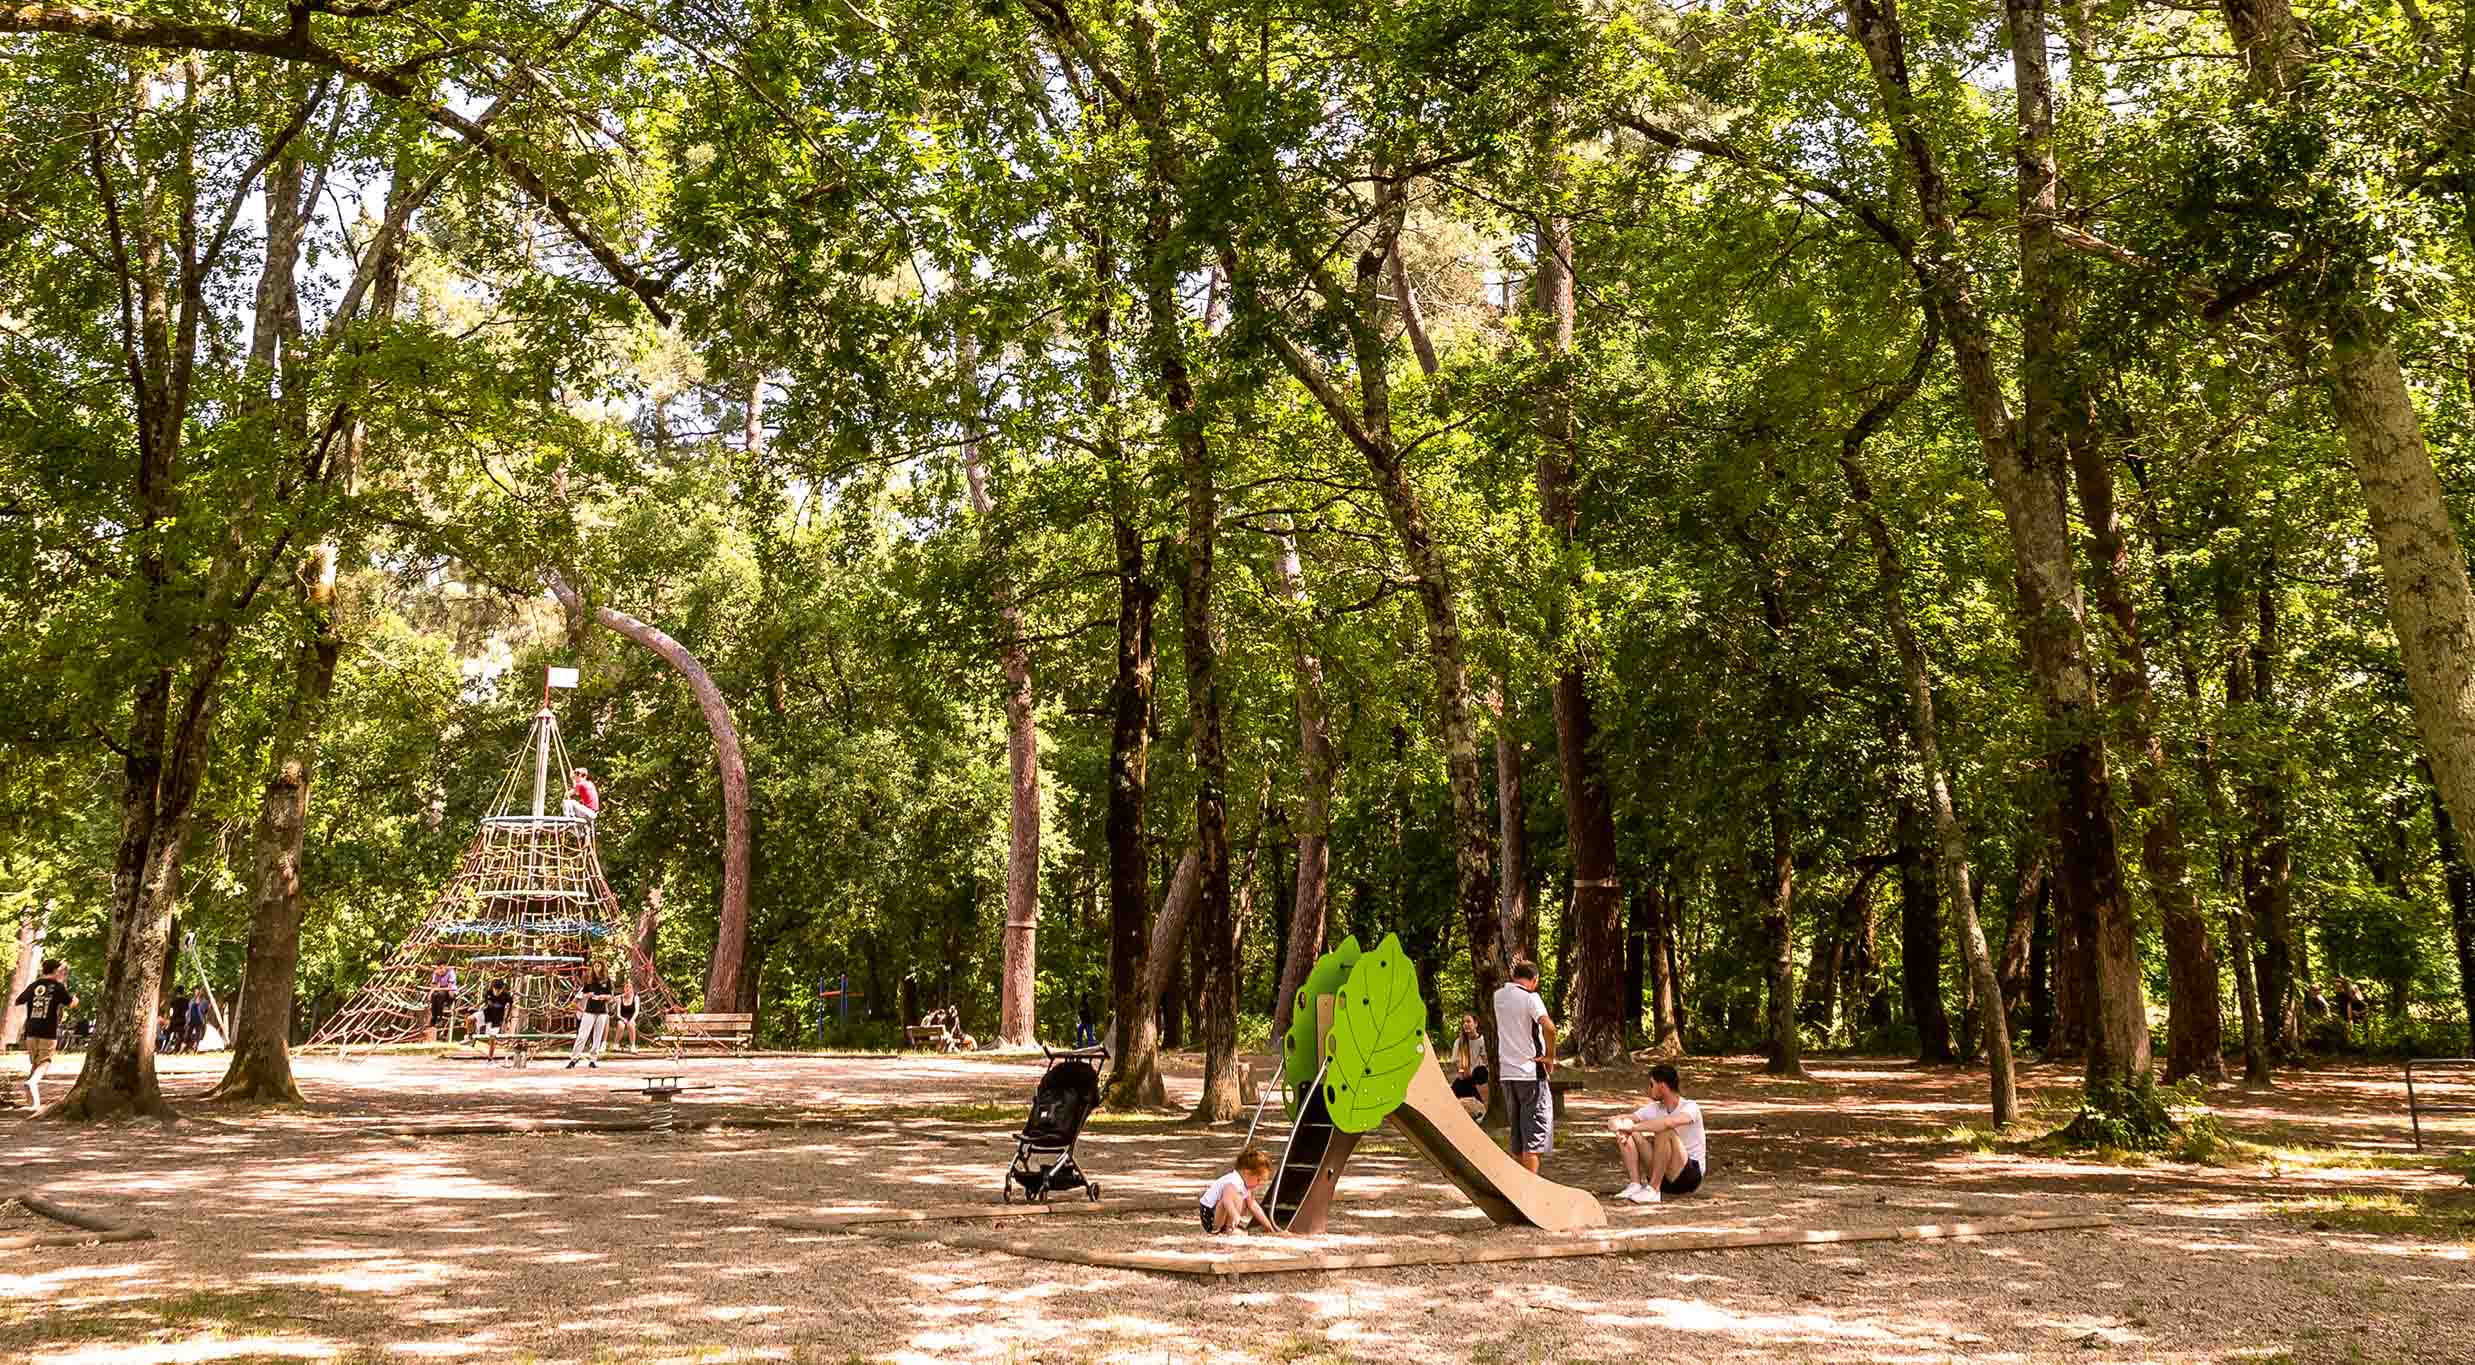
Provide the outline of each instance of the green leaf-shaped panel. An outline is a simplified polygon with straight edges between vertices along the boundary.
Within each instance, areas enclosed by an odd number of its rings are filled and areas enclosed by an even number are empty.
[[[1320,995],[1338,993],[1363,953],[1354,935],[1345,938],[1337,947],[1319,957],[1299,990],[1284,1042],[1283,1071],[1293,1091],[1302,1091],[1314,1082],[1320,1055],[1315,999]]]
[[[1429,1065],[1425,1034],[1426,1011],[1414,970],[1395,936],[1389,934],[1374,950],[1363,955],[1343,986],[1334,1019],[1331,1064],[1327,1071],[1323,1096],[1336,1128],[1361,1134],[1379,1125],[1402,1102],[1419,1066]]]

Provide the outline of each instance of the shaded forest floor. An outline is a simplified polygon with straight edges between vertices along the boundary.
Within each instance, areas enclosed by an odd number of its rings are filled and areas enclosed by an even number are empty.
[[[200,1103],[222,1057],[162,1059],[183,1123],[71,1129],[0,1111],[10,1162],[2,1184],[162,1233],[161,1242],[14,1252],[0,1269],[0,1358],[83,1363],[316,1359],[635,1362],[777,1359],[1548,1361],[1677,1355],[1727,1361],[2463,1361],[2475,1359],[2475,1190],[2439,1151],[2413,1152],[2398,1068],[2336,1064],[2284,1074],[2276,1092],[2215,1091],[2211,1104],[2238,1143],[2208,1163],[2039,1156],[2025,1136],[1983,1134],[1981,1077],[1878,1060],[1815,1059],[1810,1082],[1761,1077],[1757,1058],[1693,1059],[1687,1084],[1709,1114],[1712,1176],[1702,1195],[1657,1206],[1608,1205],[1617,1228],[1862,1227],[2034,1213],[2111,1215],[2111,1229],[1996,1238],[1376,1270],[1208,1281],[1069,1266],[929,1243],[766,1226],[773,1215],[993,1201],[1040,1064],[994,1057],[618,1059],[598,1069],[505,1069],[445,1058],[302,1059],[303,1108],[258,1111]],[[1430,1243],[1500,1245],[1546,1235],[1494,1229],[1401,1142],[1378,1135],[1351,1164],[1329,1234],[1300,1245],[1364,1251]],[[1167,1115],[1104,1115],[1086,1130],[1081,1156],[1114,1203],[1191,1200],[1236,1150],[1240,1129],[1198,1129]],[[383,1136],[371,1128],[468,1120],[643,1119],[656,1108],[633,1093],[647,1073],[684,1075],[677,1116],[800,1119],[800,1125],[670,1132]],[[1621,1184],[1602,1120],[1639,1102],[1639,1071],[1585,1071],[1545,1173],[1608,1194]],[[1193,1249],[1200,1236],[1185,1211],[1015,1221],[1004,1234],[1077,1247]],[[2048,1128],[2067,1116],[2071,1069],[2031,1065],[2022,1076],[2032,1114]],[[1172,1097],[1191,1104],[1197,1067],[1171,1066]],[[2475,1116],[2458,1116],[2450,1140],[2475,1145]]]

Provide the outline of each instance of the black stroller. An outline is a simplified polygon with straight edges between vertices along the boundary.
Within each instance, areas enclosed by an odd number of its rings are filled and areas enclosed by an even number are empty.
[[[1099,1183],[1088,1180],[1078,1165],[1074,1151],[1082,1128],[1100,1101],[1100,1079],[1094,1063],[1106,1061],[1110,1054],[1104,1046],[1055,1053],[1044,1045],[1041,1052],[1050,1065],[1033,1096],[1028,1120],[1016,1139],[1017,1148],[1002,1188],[1006,1202],[1011,1203],[1018,1188],[1027,1203],[1044,1203],[1054,1192],[1082,1188],[1095,1203],[1101,1197]]]

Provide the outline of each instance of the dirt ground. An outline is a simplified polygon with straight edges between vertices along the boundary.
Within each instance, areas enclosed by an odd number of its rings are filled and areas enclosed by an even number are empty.
[[[2475,1191],[2437,1149],[2414,1154],[2397,1069],[2351,1065],[2284,1074],[2275,1093],[2215,1092],[2215,1113],[2249,1147],[2212,1165],[2044,1158],[1983,1142],[1981,1077],[1887,1061],[1820,1059],[1807,1082],[1761,1077],[1755,1058],[1694,1059],[1686,1074],[1710,1121],[1711,1179],[1702,1194],[1656,1206],[1608,1205],[1617,1229],[1852,1228],[2034,1213],[2110,1215],[2112,1228],[1959,1241],[1831,1245],[1200,1280],[1060,1264],[918,1240],[782,1229],[759,1220],[790,1214],[994,1201],[1039,1061],[908,1056],[613,1061],[600,1069],[505,1069],[445,1058],[301,1059],[307,1107],[270,1112],[202,1104],[221,1057],[164,1058],[166,1088],[187,1116],[181,1123],[71,1129],[0,1110],[10,1189],[159,1231],[162,1241],[12,1252],[0,1261],[0,1359],[72,1363],[341,1359],[486,1361],[1199,1360],[1559,1361],[1664,1356],[1727,1361],[2475,1361]],[[1295,1245],[1347,1250],[1504,1245],[1547,1235],[1494,1228],[1403,1144],[1377,1138],[1351,1164],[1329,1234]],[[1167,1116],[1106,1116],[1086,1130],[1081,1157],[1114,1203],[1189,1200],[1229,1162],[1243,1131],[1192,1127]],[[643,1118],[657,1108],[634,1091],[652,1073],[684,1075],[678,1117],[749,1116],[798,1125],[665,1132],[386,1136],[369,1129],[452,1120]],[[1638,1072],[1583,1072],[1547,1175],[1607,1193],[1622,1184],[1602,1120],[1638,1102]],[[1066,1246],[1193,1250],[1200,1236],[1184,1211],[950,1224]],[[2023,1088],[2050,1128],[2073,1080],[2063,1067],[2027,1067]],[[1171,1068],[1173,1098],[1191,1104],[1196,1069]],[[0,1235],[43,1229],[11,1206]],[[2475,1123],[2458,1122],[2448,1140],[2475,1144]]]

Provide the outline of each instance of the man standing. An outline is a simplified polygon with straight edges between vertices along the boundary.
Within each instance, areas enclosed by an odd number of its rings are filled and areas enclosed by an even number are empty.
[[[79,1002],[69,988],[64,961],[56,958],[44,961],[40,975],[13,1002],[27,1010],[24,1033],[29,1069],[26,1084],[31,1107],[41,1109],[40,1083],[55,1053],[63,1014]]]
[[[1706,1160],[1706,1133],[1699,1105],[1680,1094],[1680,1074],[1672,1064],[1660,1063],[1651,1069],[1650,1101],[1630,1115],[1610,1120],[1630,1184],[1617,1196],[1638,1203],[1657,1203],[1663,1196],[1689,1194],[1702,1184]]]
[[[1555,1053],[1556,1029],[1539,994],[1539,974],[1536,965],[1525,960],[1514,963],[1510,981],[1493,995],[1500,1076],[1510,1114],[1512,1150],[1525,1169],[1536,1174],[1541,1158],[1552,1146],[1552,1092],[1549,1084]]]

